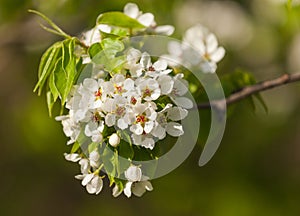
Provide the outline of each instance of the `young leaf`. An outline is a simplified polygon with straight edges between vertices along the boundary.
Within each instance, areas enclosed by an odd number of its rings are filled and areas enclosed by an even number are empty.
[[[225,95],[228,96],[235,92],[239,91],[245,87],[256,84],[256,80],[254,76],[250,73],[239,69],[240,70],[237,70],[233,73],[226,75],[221,78],[222,85]],[[248,98],[249,103],[254,110],[255,110],[254,102],[252,97],[256,97],[263,107],[266,112],[268,112],[268,109],[262,97],[259,93],[256,94]]]
[[[79,142],[76,141],[73,145],[70,153],[74,153],[78,151],[77,150],[81,147],[80,146]]]
[[[40,16],[42,18],[52,27],[52,29],[45,26],[41,24],[42,27],[46,30],[55,34],[62,36],[66,38],[71,38],[71,36],[67,34],[60,28],[50,19],[47,16],[40,12],[35,10],[30,10],[29,8],[28,12],[33,13]]]
[[[53,96],[51,92],[49,90],[46,94],[47,103],[48,107],[48,112],[50,117],[52,116],[52,112],[53,106],[54,105],[56,101]]]
[[[102,51],[98,52],[98,53],[92,60],[96,63],[102,65],[104,65],[106,70],[110,72],[112,76],[115,73],[120,71],[122,66],[125,61],[125,56],[122,55],[117,57],[116,56],[118,53],[124,50],[124,45],[121,41],[109,38],[107,38],[101,41],[101,43]]]
[[[97,55],[97,54],[103,50],[101,45],[99,44],[101,43],[95,43],[89,47],[88,52],[90,57],[92,58]]]
[[[132,29],[142,29],[146,27],[143,25],[135,19],[132,18],[121,12],[107,12],[98,16],[97,20],[97,24],[105,24],[120,27]]]
[[[116,162],[115,157],[114,150],[108,145],[106,145],[101,155],[102,163],[103,161],[104,167],[105,169],[107,174],[111,176],[116,176],[117,172]]]
[[[76,57],[74,53],[75,43],[75,39],[71,38],[73,39],[68,39],[64,41],[63,40],[61,58],[57,61],[55,69],[53,73],[54,73],[54,84],[59,92],[59,96],[61,100],[62,107],[65,103],[68,95],[71,90],[75,80],[76,74],[77,76],[76,65]]]
[[[56,63],[61,53],[62,42],[58,42],[54,44],[43,54],[43,55],[40,62],[38,74],[38,81],[34,89],[34,93],[35,92],[39,89],[38,94],[40,95],[44,86],[45,83],[50,74],[52,73]]]

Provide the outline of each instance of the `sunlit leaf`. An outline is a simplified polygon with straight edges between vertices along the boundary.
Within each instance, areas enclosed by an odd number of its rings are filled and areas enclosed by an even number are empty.
[[[38,81],[34,89],[34,92],[38,90],[36,89],[39,89],[38,94],[40,95],[44,86],[45,83],[50,74],[52,73],[58,58],[61,54],[61,47],[62,43],[60,42],[58,42],[54,44],[49,48],[46,51],[43,55],[40,62],[38,74]]]
[[[137,21],[137,20],[130,17],[121,12],[108,12],[100,15],[97,19],[97,24],[106,24],[119,27],[134,29],[141,29],[146,27]]]

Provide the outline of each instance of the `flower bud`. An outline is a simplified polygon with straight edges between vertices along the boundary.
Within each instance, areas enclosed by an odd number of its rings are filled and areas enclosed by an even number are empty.
[[[111,135],[109,139],[109,144],[114,147],[118,146],[118,145],[120,142],[120,137],[115,133]]]

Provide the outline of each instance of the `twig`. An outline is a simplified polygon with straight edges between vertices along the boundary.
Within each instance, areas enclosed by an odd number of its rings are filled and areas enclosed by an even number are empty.
[[[209,108],[214,107],[218,108],[221,105],[226,101],[226,104],[229,105],[239,101],[249,96],[260,92],[263,91],[277,87],[290,83],[298,81],[300,81],[300,73],[295,73],[293,74],[285,74],[277,78],[260,82],[254,85],[248,86],[243,88],[237,92],[229,96],[225,99],[216,100],[208,102],[209,103],[202,103],[197,105],[198,109],[211,109]]]

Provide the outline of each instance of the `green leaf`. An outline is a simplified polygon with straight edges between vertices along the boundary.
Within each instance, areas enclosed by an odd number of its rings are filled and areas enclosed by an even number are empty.
[[[127,132],[126,130],[118,130],[117,132],[121,139],[122,139],[126,142],[132,147],[132,141],[130,136]]]
[[[121,41],[109,38],[107,38],[101,41],[101,43],[102,51],[98,52],[98,54],[92,59],[96,64],[100,64],[104,66],[105,69],[111,73],[111,75],[121,72],[122,68],[122,66],[126,61],[125,57],[124,55],[118,56],[116,56],[118,53],[124,50],[124,45]]]
[[[124,50],[124,46],[123,42],[119,41],[120,40],[109,38],[107,38],[101,41],[101,43],[102,47],[104,51],[111,51],[113,55],[115,55],[119,52],[123,50]]]
[[[97,20],[97,24],[105,24],[120,27],[132,29],[142,29],[146,27],[143,25],[135,19],[132,18],[121,12],[107,12],[98,16]]]
[[[100,30],[100,34],[102,39],[110,38],[113,39],[118,39],[123,36],[126,36],[127,34],[126,32],[124,35],[124,31],[119,31],[121,32],[117,31],[118,32],[114,31],[111,33],[107,33]]]
[[[38,94],[40,95],[44,86],[45,83],[50,74],[52,73],[56,63],[61,53],[62,42],[57,42],[47,49],[45,53],[43,55],[40,62],[38,74],[38,81],[34,89],[34,93],[35,92],[39,89]]]
[[[126,182],[125,180],[115,178],[114,181],[114,182],[118,187],[120,192],[122,192],[124,190]]]
[[[79,142],[76,141],[73,145],[70,153],[74,153],[78,151],[77,150],[81,147],[80,146]]]
[[[95,56],[100,52],[103,50],[101,44],[99,43],[94,43],[96,44],[92,44],[89,48],[88,51],[89,55],[91,58],[91,59]]]
[[[268,113],[268,111],[269,111],[267,106],[262,96],[260,95],[262,94],[255,94],[254,97],[259,101],[263,108],[266,113]]]
[[[118,165],[117,158],[115,158],[115,150],[113,149],[107,144],[105,147],[101,156],[102,161],[107,174],[111,176],[116,176],[117,174],[117,167]]]
[[[54,105],[56,101],[53,96],[53,95],[49,90],[46,94],[46,97],[48,109],[49,116],[52,117],[52,110]]]
[[[61,58],[57,61],[54,72],[54,82],[57,89],[59,93],[59,96],[61,100],[61,106],[63,107],[75,81],[75,77],[77,76],[76,63],[76,57],[74,53],[75,43],[75,39],[71,38],[73,39],[68,39],[63,42],[62,53]]]
[[[55,34],[62,36],[66,38],[71,38],[71,36],[67,34],[60,28],[50,19],[45,15],[42,13],[38,11],[29,9],[28,12],[33,13],[40,16],[42,18],[52,27],[52,29],[45,26],[41,24],[42,28],[43,28],[48,31]]]
[[[250,73],[246,71],[239,69],[234,72],[230,74],[224,75],[226,76],[221,77],[222,86],[226,97],[238,91],[239,91],[245,87],[253,85],[257,83],[255,77]],[[268,112],[268,109],[262,97],[259,93],[253,95],[248,97],[247,99],[251,107],[255,110],[255,106],[254,102],[253,97],[257,98],[258,100],[261,104],[266,112]]]
[[[96,143],[94,142],[90,144],[89,144],[88,148],[88,152],[90,153],[98,149],[100,143]]]

